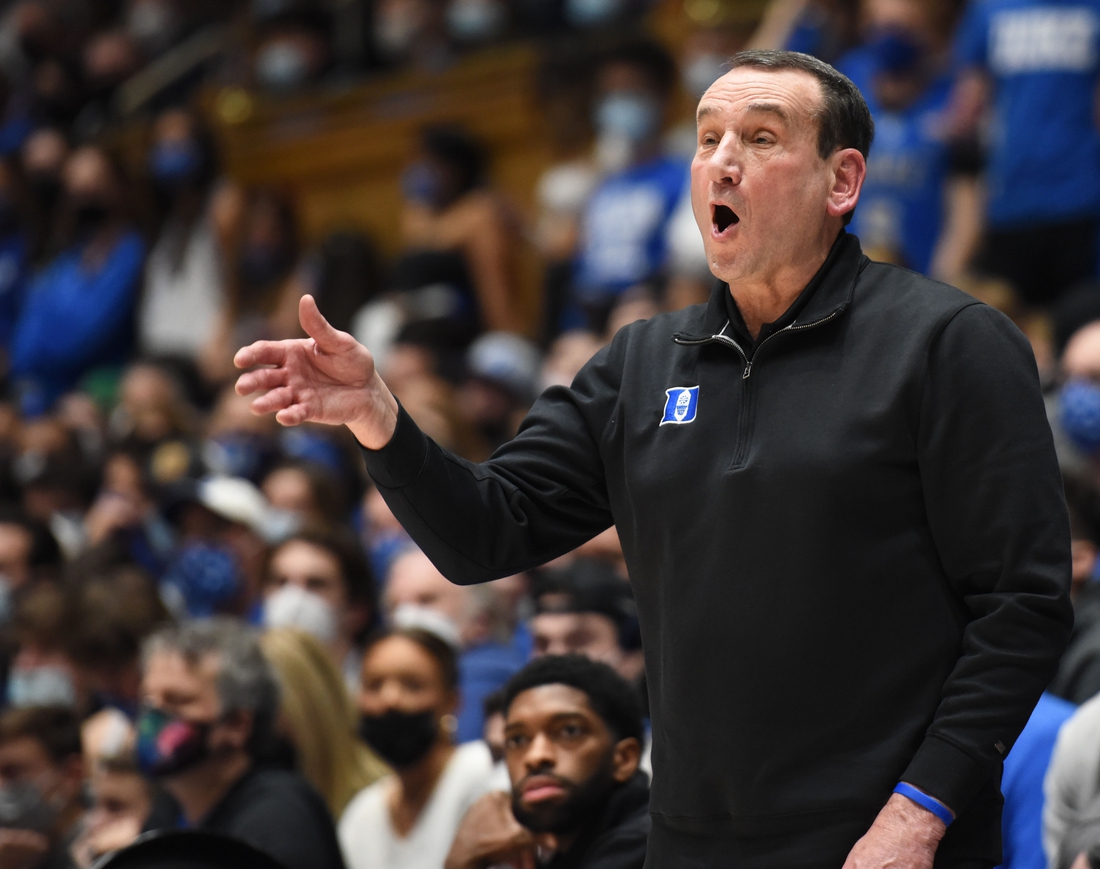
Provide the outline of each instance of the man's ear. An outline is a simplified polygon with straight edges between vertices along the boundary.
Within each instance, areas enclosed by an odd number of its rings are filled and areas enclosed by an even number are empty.
[[[638,739],[631,737],[619,741],[614,747],[612,757],[613,779],[622,784],[632,777],[637,770],[641,758],[642,748]]]
[[[838,150],[829,160],[832,178],[832,183],[829,191],[827,203],[827,213],[831,216],[842,216],[850,212],[856,207],[867,172],[866,161],[862,154],[854,148]]]

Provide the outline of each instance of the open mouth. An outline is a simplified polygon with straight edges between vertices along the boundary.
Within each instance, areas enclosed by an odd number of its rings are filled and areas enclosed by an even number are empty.
[[[738,223],[740,217],[727,206],[719,204],[714,206],[712,220],[719,234],[725,232],[729,227]]]

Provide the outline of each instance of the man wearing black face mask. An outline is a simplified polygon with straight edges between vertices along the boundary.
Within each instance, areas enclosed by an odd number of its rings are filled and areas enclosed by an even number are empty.
[[[270,740],[279,697],[275,678],[253,635],[241,624],[229,619],[209,619],[163,630],[150,637],[145,649],[143,692],[147,706],[138,720],[138,761],[143,771],[161,783],[176,805],[161,802],[146,823],[146,830],[193,826],[237,837],[265,851],[289,869],[344,869],[332,822],[324,802],[297,773],[260,767],[254,759]]]
[[[73,865],[68,848],[76,834],[84,808],[82,798],[83,772],[79,718],[68,708],[41,706],[7,711],[0,719],[0,867],[18,866],[27,869],[70,869]]]
[[[644,864],[649,826],[648,783],[638,767],[643,729],[641,707],[634,689],[608,666],[578,655],[541,657],[516,675],[505,689],[504,751],[512,786],[511,798],[496,792],[481,799],[466,816],[445,865],[447,869],[472,869],[503,862],[529,866],[537,853],[542,866],[554,869],[638,869]]]

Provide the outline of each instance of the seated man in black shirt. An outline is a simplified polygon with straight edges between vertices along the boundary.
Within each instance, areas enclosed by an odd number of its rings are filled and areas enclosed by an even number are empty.
[[[490,793],[474,804],[463,820],[445,865],[446,869],[479,869],[504,862],[523,867],[534,866],[536,858],[543,869],[642,869],[650,823],[648,811],[649,789],[645,776],[638,771],[643,727],[641,705],[633,688],[609,666],[578,655],[540,657],[516,674],[504,689],[505,753],[513,793]]]
[[[287,869],[344,869],[332,820],[323,801],[297,773],[256,765],[257,751],[269,741],[278,705],[278,683],[253,634],[245,625],[228,618],[212,618],[165,629],[151,636],[145,647],[142,690],[146,706],[138,722],[138,761],[144,771],[158,780],[179,807],[166,813],[164,806],[156,807],[145,828],[188,827],[215,831],[241,839],[270,854]]]

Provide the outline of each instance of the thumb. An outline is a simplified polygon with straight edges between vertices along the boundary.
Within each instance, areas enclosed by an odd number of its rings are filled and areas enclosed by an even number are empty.
[[[321,313],[313,296],[308,293],[301,297],[299,305],[299,317],[300,323],[305,332],[315,341],[317,346],[321,351],[330,352],[340,349],[340,343],[341,333],[328,322]]]

